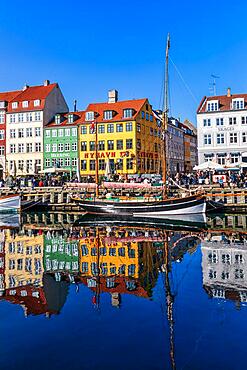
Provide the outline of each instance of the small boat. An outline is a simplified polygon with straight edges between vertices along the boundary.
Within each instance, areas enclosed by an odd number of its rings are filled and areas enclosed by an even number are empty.
[[[4,195],[0,196],[0,211],[1,213],[12,212],[17,212],[20,210],[21,202],[20,196],[17,194],[13,194],[11,195]]]

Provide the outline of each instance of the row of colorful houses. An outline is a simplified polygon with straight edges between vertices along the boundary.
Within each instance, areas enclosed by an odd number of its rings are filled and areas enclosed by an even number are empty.
[[[147,98],[119,101],[117,90],[111,90],[108,94],[108,101],[104,103],[90,103],[84,111],[70,111],[58,84],[46,80],[42,86],[24,86],[22,90],[3,93],[0,93],[0,176],[4,177],[8,174],[19,176],[34,175],[53,167],[63,169],[73,175],[82,176],[95,175],[96,164],[98,164],[99,174],[103,175],[107,172],[111,173],[126,174],[160,173],[162,148],[161,111],[155,111]],[[168,159],[171,163],[171,172],[185,171],[185,155],[190,156],[184,149],[185,137],[195,138],[197,134],[189,127],[177,120],[171,119],[169,123],[169,138]],[[194,165],[193,160],[188,159],[188,170]],[[173,150],[171,147],[174,140]]]

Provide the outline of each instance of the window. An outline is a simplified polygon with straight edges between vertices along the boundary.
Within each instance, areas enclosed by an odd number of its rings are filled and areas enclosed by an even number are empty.
[[[74,115],[72,114],[68,114],[68,123],[73,123],[74,121]]]
[[[132,169],[133,169],[133,159],[131,158],[127,158],[126,161],[126,168],[127,170]]]
[[[237,133],[230,133],[230,143],[233,144],[237,143],[238,141]]]
[[[146,118],[145,117],[145,112],[143,111],[142,110],[141,115],[142,119]]]
[[[99,141],[98,144],[98,150],[104,151],[105,149],[105,141]]]
[[[95,171],[96,167],[95,166],[95,160],[90,160],[90,171]]]
[[[86,171],[87,169],[87,161],[85,160],[81,160],[81,169],[82,171]]]
[[[59,152],[63,152],[64,147],[62,143],[59,143],[58,146],[58,150]]]
[[[152,137],[153,133],[153,129],[154,128],[150,127],[150,134]]]
[[[241,119],[241,123],[243,124],[247,124],[247,116],[242,116]]]
[[[64,130],[63,129],[59,129],[58,131],[58,135],[59,137],[63,137],[63,134]]]
[[[41,116],[40,112],[35,112],[35,121],[40,121],[41,120]]]
[[[5,147],[4,146],[0,146],[0,156],[6,155],[5,154]]]
[[[224,140],[225,138],[224,134],[220,133],[222,134],[217,134],[217,144],[220,144],[218,145],[223,144],[224,144]]]
[[[26,146],[26,152],[28,153],[32,152],[32,143],[27,143]]]
[[[68,152],[69,150],[70,152],[70,143],[65,143],[64,146],[64,151]]]
[[[236,117],[229,117],[229,125],[233,125],[234,124],[235,126],[236,122]]]
[[[46,132],[46,136],[48,139],[51,135],[51,131],[49,130],[44,131]]]
[[[36,137],[40,137],[41,135],[41,129],[38,127],[36,127],[35,130],[35,135]]]
[[[45,150],[48,154],[51,150],[51,145],[50,144],[46,144],[45,146]]]
[[[126,118],[132,118],[133,112],[133,110],[131,109],[124,109],[123,112],[123,117]]]
[[[128,132],[133,130],[133,127],[132,122],[128,122],[127,124],[126,122],[126,131]]]
[[[103,159],[99,159],[99,170],[105,170],[105,160]]]
[[[216,121],[216,125],[218,126],[222,125],[221,126],[224,124],[224,119],[222,118],[217,118]]]
[[[232,108],[233,110],[244,109],[244,99],[233,99],[232,102]]]
[[[87,121],[93,121],[94,119],[94,112],[90,111],[88,112],[86,112],[86,118],[85,116],[86,120]]]
[[[114,150],[114,141],[112,140],[108,140],[107,143],[107,150]]]
[[[76,137],[77,135],[77,128],[72,128],[71,132],[72,130],[72,136]]]
[[[24,114],[23,113],[19,113],[18,116],[18,122],[24,122]]]
[[[4,139],[5,134],[4,130],[0,130],[0,140]]]
[[[237,153],[231,153],[231,163],[234,163],[232,164],[237,163],[239,162],[239,154]]]
[[[18,138],[23,138],[24,136],[24,129],[18,129]]]
[[[82,125],[81,128],[81,134],[87,134],[87,126],[86,125]]]
[[[37,99],[35,100],[34,101],[34,105],[35,107],[40,105],[40,101],[41,100]]]
[[[71,165],[73,166],[77,166],[77,158],[72,158],[71,161]]]
[[[116,129],[117,132],[123,132],[123,124],[117,124]]]
[[[141,126],[138,122],[137,125],[137,132],[141,132]]]
[[[137,139],[137,149],[140,150],[141,150],[141,140],[139,139]],[[156,142],[154,145],[154,149],[156,153],[158,151],[158,147]]]
[[[95,151],[95,141],[90,141],[89,146],[89,150],[91,151]]]
[[[135,273],[135,266],[136,265],[132,264],[128,266],[128,274],[129,276],[133,276]]]
[[[46,157],[45,161],[45,165],[48,169],[51,165],[51,163],[50,159],[47,159]]]
[[[13,154],[16,152],[16,145],[14,144],[10,144],[10,153]]]
[[[105,133],[105,125],[99,125],[98,128],[98,133],[100,134]]]
[[[28,106],[28,101],[23,101],[22,103],[22,107],[25,108],[29,107]]]
[[[18,146],[18,152],[20,153],[24,153],[24,143],[19,143]]]
[[[55,116],[55,122],[56,124],[60,124],[61,122],[61,115],[57,114]]]
[[[243,143],[247,143],[247,132],[243,132],[242,135],[242,141]]]
[[[116,169],[121,170],[123,170],[123,160],[124,159],[121,158],[117,159],[117,162],[115,166],[116,166]]]
[[[217,156],[217,160],[218,164],[223,165],[225,165],[226,157],[226,155],[224,154],[218,154]]]
[[[207,134],[205,135],[204,136],[204,145],[211,145],[212,143],[212,139],[211,134]]]
[[[71,147],[72,151],[77,151],[77,143],[75,142],[73,143],[72,143]]]
[[[85,141],[81,142],[81,151],[87,151],[87,143],[88,142]]]
[[[123,150],[123,140],[117,140],[117,150]]]
[[[112,124],[108,124],[107,127],[107,133],[113,133],[114,131],[114,125]]]
[[[24,160],[18,160],[18,170],[23,171],[24,167]]]
[[[68,167],[69,165],[70,167],[70,158],[65,158],[64,161],[64,166]]]
[[[70,136],[70,130],[71,129],[67,128],[65,130],[65,136],[68,137]]]
[[[10,138],[16,138],[16,130],[14,129],[10,129]]]
[[[16,115],[14,114],[10,114],[10,123],[15,123],[16,120],[14,119],[16,119]]]
[[[153,115],[150,114],[150,122],[153,122]]]
[[[57,137],[57,130],[55,129],[56,130],[52,130],[52,137]]]
[[[57,144],[52,144],[52,152],[57,152]]]
[[[32,122],[32,117],[33,119],[32,114],[31,112],[27,113],[26,114],[26,118],[27,122]]]
[[[32,137],[32,128],[27,128],[26,131],[26,137]]]
[[[146,113],[146,120],[149,121],[149,113]]]
[[[210,127],[211,125],[211,119],[204,119],[203,122],[203,126],[206,127]]]
[[[113,118],[113,111],[107,110],[109,111],[104,111],[104,118],[105,120],[109,120]]]
[[[32,170],[32,160],[27,160],[26,162],[26,166],[27,172],[30,170]],[[32,247],[28,247],[31,249],[32,251]]]
[[[126,139],[126,149],[132,149],[133,145],[132,139]]]
[[[12,105],[13,110],[14,109],[18,108],[18,103],[17,102],[13,102]]]
[[[218,102],[216,101],[211,101],[213,102],[208,102],[207,105],[207,111],[217,111],[218,109]]]

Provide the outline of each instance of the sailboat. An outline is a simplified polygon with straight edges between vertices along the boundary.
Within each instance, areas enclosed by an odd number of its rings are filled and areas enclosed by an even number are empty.
[[[98,164],[96,159],[96,196],[94,199],[86,200],[79,198],[74,198],[74,201],[80,205],[83,210],[89,213],[100,214],[105,214],[128,215],[135,217],[146,217],[159,218],[168,216],[183,219],[185,215],[205,214],[206,210],[206,197],[201,194],[192,195],[181,198],[167,198],[167,165],[166,154],[167,144],[166,146],[168,127],[168,63],[169,59],[170,37],[168,33],[166,51],[165,85],[164,98],[164,106],[162,118],[163,137],[162,144],[162,161],[163,189],[163,200],[158,200],[128,199],[120,200],[122,199],[110,200],[99,198]],[[96,125],[96,152],[97,150],[97,123]]]

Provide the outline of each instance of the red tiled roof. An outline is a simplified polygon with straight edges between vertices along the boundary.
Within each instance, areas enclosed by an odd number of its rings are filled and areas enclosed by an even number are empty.
[[[19,94],[12,98],[11,102],[16,102],[20,103],[24,101],[28,101],[29,102],[28,107],[22,107],[22,104],[19,104],[18,107],[13,109],[11,104],[9,106],[9,111],[12,112],[28,111],[33,110],[41,110],[43,109],[45,104],[45,100],[47,97],[55,87],[59,87],[57,83],[53,83],[46,86],[42,85],[38,86],[34,86],[28,87],[24,90],[19,92]],[[34,106],[34,100],[40,100],[40,105],[38,106]]]
[[[0,92],[0,101],[5,101],[9,102],[21,93],[21,91],[11,91],[9,92]]]
[[[77,112],[60,113],[64,120],[59,124],[55,123],[55,120],[54,120],[47,125],[46,127],[52,127],[71,126],[80,124],[85,122],[85,111],[75,111]],[[68,116],[69,114],[73,114],[75,116],[74,121],[73,123],[68,123]]]
[[[139,99],[135,100],[135,99],[131,100],[121,101],[114,103],[93,103],[89,104],[86,110],[87,111],[92,111],[98,113],[98,115],[96,118],[98,122],[105,121],[103,122],[111,121],[115,121],[130,120],[130,119],[131,118],[123,118],[123,110],[126,109],[133,109],[134,113],[132,119],[135,119],[137,114],[139,113],[143,106],[147,101],[146,97],[145,99]],[[104,111],[114,111],[115,113],[112,119],[110,120],[104,120]]]
[[[244,99],[244,109],[246,109],[247,107],[247,94],[235,94],[228,97],[227,95],[217,96],[212,96],[208,97],[204,96],[200,103],[200,104],[198,108],[197,113],[202,113],[206,112],[206,111],[207,102],[209,102],[213,100],[218,100],[219,102],[219,111],[223,112],[224,111],[229,111],[233,110],[231,108],[232,99],[238,99],[236,98],[242,99],[240,98]]]

